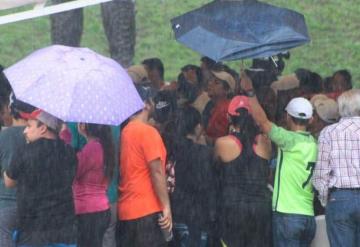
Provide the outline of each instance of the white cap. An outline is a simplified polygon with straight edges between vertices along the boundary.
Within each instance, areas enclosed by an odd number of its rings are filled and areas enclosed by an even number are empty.
[[[287,113],[293,117],[300,119],[309,119],[312,117],[313,113],[313,108],[310,102],[306,99],[302,97],[296,97],[298,98],[293,98],[288,104],[285,109]]]

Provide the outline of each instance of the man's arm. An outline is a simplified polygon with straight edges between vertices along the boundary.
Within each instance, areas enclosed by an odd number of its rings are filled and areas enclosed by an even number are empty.
[[[258,101],[257,97],[253,94],[254,92],[254,91],[251,79],[245,74],[244,70],[241,74],[241,85],[242,89],[248,92],[250,106],[251,106],[251,114],[255,121],[259,126],[263,132],[263,133],[267,134],[271,131],[272,123],[267,117],[265,112],[262,108]],[[249,93],[250,93],[254,95],[250,95]]]
[[[172,218],[171,213],[170,202],[168,194],[166,180],[164,170],[161,165],[161,160],[159,159],[155,159],[149,163],[151,178],[152,182],[155,192],[163,207],[163,217],[159,219],[159,223],[161,227],[161,228],[165,228],[171,230],[172,228]]]
[[[328,195],[329,185],[331,169],[329,160],[331,148],[331,146],[329,142],[326,138],[326,134],[322,132],[320,135],[318,145],[318,154],[317,161],[315,166],[314,173],[312,180],[314,188],[319,192],[319,196],[318,197],[322,205],[325,206],[327,203],[327,199]]]
[[[16,186],[16,180],[12,179],[7,176],[6,171],[4,171],[3,175],[4,179],[4,183],[7,188],[11,188]]]
[[[23,161],[23,154],[17,153],[19,154],[14,154],[11,159],[8,160],[8,164],[1,172],[3,176],[4,180],[4,183],[7,188],[11,188],[16,186],[19,175],[21,173]]]

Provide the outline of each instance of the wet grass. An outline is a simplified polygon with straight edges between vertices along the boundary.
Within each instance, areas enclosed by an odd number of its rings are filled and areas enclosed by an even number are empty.
[[[358,66],[360,59],[360,6],[357,0],[348,0],[344,1],[334,0],[266,0],[265,2],[295,10],[304,13],[312,40],[311,44],[292,50],[291,59],[287,61],[286,72],[291,72],[300,67],[310,68],[325,77],[338,69],[347,68],[352,72],[355,82],[360,87],[360,70]],[[144,58],[154,56],[160,57],[165,62],[166,76],[167,81],[174,79],[182,66],[189,63],[199,64],[200,55],[182,46],[175,41],[171,30],[170,19],[185,12],[209,2],[211,0],[137,0],[137,41],[134,62],[138,63]],[[15,62],[32,51],[50,44],[49,21],[47,17],[0,26],[0,63],[7,66]],[[104,54],[108,54],[107,42],[103,31],[99,6],[86,8],[85,26],[82,44]],[[240,63],[231,63],[232,67],[237,68]]]

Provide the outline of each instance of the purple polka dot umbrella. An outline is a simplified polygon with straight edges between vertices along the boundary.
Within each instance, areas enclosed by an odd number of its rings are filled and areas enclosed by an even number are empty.
[[[10,83],[14,91],[17,98],[25,102],[41,109],[67,122],[81,122],[114,125],[119,125],[131,115],[143,108],[143,103],[126,71],[115,61],[109,58],[103,56],[87,48],[77,48],[58,45],[54,45],[36,51],[15,64],[6,69],[4,72]]]

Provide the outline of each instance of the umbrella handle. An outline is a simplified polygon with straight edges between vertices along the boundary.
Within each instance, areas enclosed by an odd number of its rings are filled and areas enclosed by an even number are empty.
[[[244,70],[245,66],[244,64],[244,60],[241,60],[240,68],[240,72]]]

